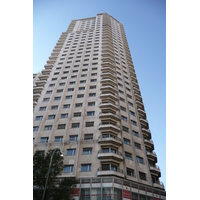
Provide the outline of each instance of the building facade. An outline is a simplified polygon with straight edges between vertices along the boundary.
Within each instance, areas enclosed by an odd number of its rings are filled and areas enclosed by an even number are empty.
[[[76,199],[146,199],[150,200],[159,199],[166,199],[166,193],[163,184],[158,180],[162,173],[157,165],[157,156],[154,151],[154,144],[152,140],[142,98],[134,68],[123,26],[121,23],[106,13],[101,13],[94,17],[76,20],[72,20],[66,32],[62,33],[49,59],[41,72],[33,75],[33,151],[43,151],[47,152],[50,149],[58,148],[64,153],[64,163],[65,167],[61,177],[76,177],[78,181]]]

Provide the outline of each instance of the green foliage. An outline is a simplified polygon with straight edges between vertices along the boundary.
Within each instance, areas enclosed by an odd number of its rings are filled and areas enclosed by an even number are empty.
[[[63,162],[63,158],[64,157],[60,156],[59,151],[56,150],[53,156],[52,161],[51,169],[50,170],[48,182],[45,195],[45,200],[53,196],[53,200],[69,200],[70,198],[70,193],[72,192],[71,188],[75,188],[76,186],[76,180],[73,178],[58,178],[57,176],[61,174],[63,170],[64,166]],[[44,190],[48,172],[51,158],[52,156],[53,150],[49,150],[49,151],[45,156],[45,154],[38,151],[34,154],[33,159],[33,199],[36,200],[41,200]]]

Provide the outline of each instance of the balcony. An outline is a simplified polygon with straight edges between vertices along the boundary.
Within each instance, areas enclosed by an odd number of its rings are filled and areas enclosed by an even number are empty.
[[[101,54],[102,58],[107,57],[111,57],[113,60],[114,58],[113,52],[112,54],[107,52],[105,53],[103,53]]]
[[[135,78],[136,78],[136,75],[134,71],[129,69],[130,75],[131,76]]]
[[[108,102],[104,102],[100,103],[99,107],[102,109],[112,109],[118,111],[119,111],[119,106],[116,104]]]
[[[155,162],[157,162],[157,157],[156,153],[152,151],[153,152],[146,152],[148,159],[150,159],[154,161]]]
[[[44,86],[45,85],[47,81],[45,80],[40,80],[42,81],[38,80],[34,83],[38,86]]]
[[[148,121],[144,119],[140,118],[139,118],[141,126],[144,128],[148,129],[149,127]]]
[[[49,60],[56,60],[57,58],[57,56],[55,55],[51,55],[49,58]]]
[[[108,99],[115,101],[119,100],[117,99],[119,98],[115,95],[111,93],[101,93],[100,96],[100,98],[105,100],[107,99],[110,100]]]
[[[99,136],[98,141],[98,143],[104,145],[109,144],[113,144],[119,146],[123,145],[122,144],[122,142],[120,138],[109,134],[105,136]]]
[[[163,189],[164,191],[165,187],[164,189],[164,185],[161,181],[160,184],[158,181],[157,183],[153,183],[153,187],[161,189]]]
[[[101,91],[108,92],[112,92],[117,93],[117,88],[109,85],[101,85],[100,88]]]
[[[137,107],[143,110],[144,110],[144,104],[139,101],[136,100]]]
[[[121,132],[121,129],[119,125],[117,124],[116,124],[109,122],[103,122],[105,123],[100,123],[99,126],[99,130],[102,132],[107,132],[105,133],[110,132],[111,132],[116,135],[120,132]]]
[[[110,57],[102,57],[101,60],[103,62],[114,62],[114,59]]]
[[[134,93],[140,95],[141,95],[140,90],[138,88],[134,87],[133,86]]]
[[[39,94],[33,94],[33,101],[37,101],[38,99],[41,95]]]
[[[116,151],[109,149],[108,151],[100,150],[98,153],[98,159],[104,159],[108,160],[109,159],[120,162],[123,161],[123,157],[121,152],[117,151]]]
[[[133,76],[131,76],[132,81],[136,82],[137,83],[138,83],[137,78]]]
[[[33,101],[33,106],[36,106],[37,105],[37,101]]]
[[[140,101],[142,104],[142,99],[141,95],[135,94],[134,95],[137,101]]]
[[[100,81],[101,84],[109,84],[115,87],[117,87],[117,81],[114,80],[110,78],[103,79],[103,77]]]
[[[122,178],[124,178],[125,177],[122,169],[118,168],[116,168],[102,169],[101,167],[97,169],[97,177],[100,176],[116,176]]]
[[[41,73],[44,75],[49,75],[51,73],[51,69],[44,69],[46,70],[42,70]]]
[[[115,79],[116,81],[116,76],[112,73],[108,73],[110,72],[106,73],[102,73],[101,76],[101,77],[106,79],[107,78]]]
[[[144,119],[146,119],[146,112],[143,110],[138,108],[137,110],[139,114],[140,117]]]
[[[109,51],[113,53],[113,47],[109,45],[103,45],[102,48],[102,52],[105,51]]]
[[[43,66],[46,68],[44,69],[50,69],[50,70],[55,66],[52,64],[47,64]]]
[[[39,93],[39,94],[43,91],[44,87],[39,87],[35,86],[37,87],[33,87],[33,92],[34,94]]]
[[[102,68],[104,67],[102,66],[109,67],[113,67],[111,68],[115,69],[115,64],[116,63],[112,62],[103,61],[101,64]]]
[[[49,76],[50,75],[40,75],[38,78],[41,80],[47,80]]]
[[[121,121],[121,119],[119,115],[117,114],[116,114],[109,112],[102,112],[104,113],[99,113],[99,118],[102,119],[111,119],[119,121]]]
[[[133,86],[138,89],[139,89],[139,87],[138,83],[137,83],[133,81],[132,82]]]
[[[153,166],[150,165],[149,168],[150,168],[150,172],[153,173],[153,174],[159,176],[157,177],[161,177],[161,173],[160,169],[157,165]]]
[[[115,74],[116,72],[114,67],[109,66],[105,66],[101,68],[102,73],[111,73]]]
[[[148,138],[149,139],[151,139],[151,133],[149,129],[142,128],[142,134]]]
[[[113,50],[109,48],[102,48],[102,56],[109,54],[110,55],[114,57],[113,52]]]
[[[144,139],[144,143],[146,147],[147,146],[149,148],[154,149],[154,144],[152,140],[150,140]]]
[[[48,60],[47,63],[48,64],[54,64],[56,61],[56,59],[52,60]]]

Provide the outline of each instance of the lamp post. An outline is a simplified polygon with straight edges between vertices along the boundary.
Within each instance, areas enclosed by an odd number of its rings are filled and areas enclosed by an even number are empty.
[[[63,156],[63,155],[59,148],[55,148],[53,151],[52,155],[51,156],[49,167],[46,181],[44,190],[42,198],[42,200],[44,200],[46,189],[49,177],[51,167],[52,163],[52,159],[56,150],[59,150],[60,152],[60,156],[64,157]]]

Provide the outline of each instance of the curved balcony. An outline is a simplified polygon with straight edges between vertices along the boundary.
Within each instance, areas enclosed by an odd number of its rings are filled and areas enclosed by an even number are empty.
[[[116,124],[109,122],[104,123],[106,122],[102,123],[100,123],[99,126],[99,130],[102,132],[107,132],[105,133],[110,132],[111,132],[116,135],[120,132],[121,132],[121,129],[119,125],[117,124]]]
[[[101,60],[103,62],[114,62],[114,59],[110,57],[102,57]]]
[[[36,106],[37,104],[37,102],[35,101],[33,101],[33,106]]]
[[[114,151],[110,149],[108,151],[100,150],[98,152],[98,159],[106,159],[106,160],[110,159],[115,161],[119,161],[119,162],[123,161],[123,157],[121,152],[117,151]]]
[[[120,138],[109,134],[105,136],[99,136],[98,140],[98,144],[99,143],[103,145],[108,144],[113,144],[119,146],[123,145],[122,144],[122,142]]]
[[[54,64],[56,61],[56,59],[52,59],[54,60],[49,60],[48,59],[47,64]]]
[[[108,102],[103,102],[99,104],[99,107],[102,109],[112,109],[118,111],[119,110],[119,106],[116,104],[115,104]]]
[[[114,67],[109,66],[105,66],[101,68],[101,72],[104,73],[111,73],[115,74],[116,72]]]
[[[122,169],[118,168],[114,168],[114,169],[111,168],[107,170],[105,170],[100,167],[100,168],[97,169],[97,176],[115,176],[123,178],[125,177]]]
[[[102,61],[101,66],[103,67],[104,66],[108,67],[108,66],[113,68],[114,70],[115,68],[115,63],[114,62]]]
[[[142,128],[142,134],[148,138],[149,139],[151,139],[151,133],[149,129]]]
[[[139,118],[141,126],[144,128],[148,129],[149,127],[148,121],[144,119],[140,118]]]
[[[42,94],[33,94],[33,101],[37,101],[38,99],[41,95]]]
[[[150,159],[154,161],[155,162],[157,162],[157,157],[156,153],[152,151],[153,152],[146,152],[148,159]]]
[[[130,68],[129,67],[130,76],[134,77],[135,79],[136,77],[136,75],[134,71]]]
[[[33,92],[34,94],[37,93],[41,93],[43,91],[44,87],[39,86],[38,88],[37,86],[33,88]]]
[[[132,76],[131,77],[132,81],[136,82],[137,84],[138,82],[138,81],[136,77]]]
[[[116,101],[118,100],[117,96],[110,93],[105,93],[107,94],[101,93],[100,96],[100,98],[105,99],[103,100],[110,99]]]
[[[50,69],[46,69],[44,70],[43,70],[40,72],[44,75],[48,75],[52,72],[51,71]]]
[[[136,100],[137,107],[143,110],[144,110],[144,104],[139,101]]]
[[[102,48],[102,52],[105,51],[109,51],[113,52],[113,47],[112,47],[108,45],[103,45]]]
[[[153,187],[161,189],[165,189],[164,186],[165,185],[161,182],[159,183],[158,181],[157,183],[153,183]]]
[[[154,149],[154,144],[152,140],[150,140],[144,139],[144,143],[146,147],[147,146],[149,148]]]
[[[141,95],[140,90],[138,88],[134,87],[133,86],[134,93],[140,95]]]
[[[53,64],[47,64],[43,66],[46,68],[44,69],[52,69],[53,68]]]
[[[100,88],[101,91],[108,92],[112,92],[117,93],[117,88],[114,87],[109,85],[101,85]]]
[[[134,95],[136,100],[141,102],[142,104],[142,99],[141,95],[135,94]]]
[[[116,81],[116,77],[113,73],[107,72],[108,73],[104,72],[102,74],[101,72],[101,77],[107,79],[108,78],[115,79]]]
[[[45,80],[40,80],[42,81],[38,80],[34,83],[38,86],[44,86],[45,85],[47,81]]]
[[[47,80],[49,76],[50,75],[40,75],[38,78],[41,80]]]
[[[137,110],[140,117],[144,119],[146,119],[146,112],[143,110],[138,108]]]
[[[112,113],[108,112],[103,112],[102,114],[100,111],[99,116],[99,118],[102,119],[112,119],[116,120],[121,121],[121,119],[119,115],[117,114]]]
[[[156,165],[154,166],[149,166],[150,172],[153,174],[159,176],[157,177],[161,177],[161,173],[160,168]]]
[[[57,56],[55,55],[51,55],[49,58],[49,60],[56,60],[57,58]]]
[[[103,57],[110,57],[114,59],[114,55],[108,52],[103,53],[103,51],[101,55]]]
[[[113,50],[109,48],[105,49],[107,48],[102,48],[102,54],[101,55],[103,56],[108,53],[110,55],[114,57],[113,52]]]
[[[133,86],[138,89],[139,89],[139,87],[138,83],[137,83],[133,81],[132,82]]]
[[[109,84],[113,86],[116,86],[117,88],[117,81],[112,80],[114,79],[108,78],[106,79],[101,79],[100,82],[102,84]]]

